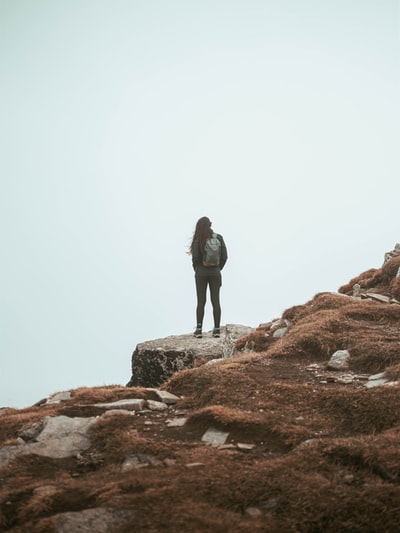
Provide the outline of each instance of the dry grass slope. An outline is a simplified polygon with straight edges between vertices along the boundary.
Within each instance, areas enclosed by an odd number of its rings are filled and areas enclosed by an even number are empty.
[[[182,397],[181,402],[164,414],[154,412],[143,415],[100,418],[90,429],[92,448],[78,456],[64,459],[53,459],[31,455],[17,457],[0,471],[0,531],[15,533],[49,533],[57,531],[57,513],[105,507],[134,512],[134,520],[111,531],[118,533],[135,531],[196,532],[362,532],[397,532],[400,524],[400,394],[399,385],[368,388],[358,381],[347,384],[318,379],[306,369],[311,364],[318,364],[322,371],[334,350],[347,349],[351,354],[349,371],[366,374],[384,371],[392,380],[400,376],[400,305],[352,297],[353,284],[358,283],[364,292],[372,292],[399,299],[399,258],[394,258],[381,268],[367,271],[340,288],[340,294],[321,293],[305,304],[287,309],[283,315],[292,325],[283,338],[273,338],[270,325],[260,327],[251,335],[238,341],[238,348],[244,350],[251,345],[255,349],[217,363],[175,373],[162,387]],[[24,430],[41,422],[44,416],[93,416],[101,413],[92,403],[131,398],[156,399],[150,390],[113,386],[74,390],[70,400],[55,405],[39,405],[23,410],[4,409],[0,415],[0,446],[13,445]],[[229,432],[228,446],[214,447],[201,442],[201,435],[211,427]],[[148,462],[146,467],[123,470],[122,464],[130,455]],[[187,423],[181,428],[167,428],[166,419],[182,415],[187,416]],[[246,452],[238,449],[238,443],[253,445]]]

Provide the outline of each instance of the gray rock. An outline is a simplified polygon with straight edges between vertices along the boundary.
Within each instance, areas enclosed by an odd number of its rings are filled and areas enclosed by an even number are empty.
[[[122,409],[127,410],[138,411],[143,410],[146,404],[146,401],[142,399],[125,399],[117,401],[106,403],[101,403],[93,404],[97,407],[107,409]]]
[[[384,258],[384,263],[385,263],[391,259],[393,257],[400,255],[400,243],[396,243],[394,249],[385,253]]]
[[[151,455],[145,454],[136,454],[126,458],[121,468],[122,471],[125,472],[135,469],[139,469],[151,466],[160,467],[164,466],[163,462],[157,458]]]
[[[182,427],[184,426],[187,420],[187,418],[185,417],[180,417],[169,420],[166,421],[167,427],[171,428]]]
[[[209,428],[203,435],[201,439],[202,441],[207,443],[209,444],[216,445],[225,444],[226,441],[229,435],[229,432],[225,432],[218,430],[214,428]]]
[[[179,397],[165,390],[153,389],[148,389],[155,392],[160,400],[162,402],[168,405],[173,405],[177,403],[180,399]]]
[[[156,401],[152,400],[147,400],[147,406],[150,410],[155,411],[164,411],[168,409],[168,405],[163,402]]]
[[[382,303],[390,303],[391,299],[391,298],[384,295],[379,294],[375,293],[366,293],[365,296],[365,298],[373,299]]]
[[[57,487],[54,485],[44,485],[39,487],[38,487],[33,490],[32,493],[36,495],[40,494],[41,495],[46,494],[46,495],[55,493],[57,491]]]
[[[360,284],[357,283],[353,285],[353,297],[360,297],[361,289],[361,288]]]
[[[375,379],[377,380],[368,381],[365,385],[366,388],[371,388],[379,386],[384,385],[387,383],[387,379]]]
[[[61,513],[55,516],[56,533],[109,533],[112,531],[116,531],[123,527],[133,523],[136,516],[136,512],[131,510],[124,510],[108,508],[95,508],[77,512],[73,512]]]
[[[145,460],[141,460],[141,458],[136,455],[129,457],[125,459],[124,463],[122,464],[121,471],[124,472],[130,471],[134,469],[138,469],[148,467],[149,463]]]
[[[19,455],[33,454],[53,458],[62,458],[74,456],[90,447],[90,441],[87,434],[89,428],[97,419],[97,417],[85,418],[71,418],[64,416],[58,416],[56,417],[45,417],[43,423],[43,429],[35,438],[35,442],[30,442],[25,444],[21,438],[21,445],[6,446],[0,449],[0,467],[6,466],[13,458]]]
[[[87,435],[88,429],[97,419],[96,417],[86,418],[71,418],[64,416],[58,416],[56,417],[45,417],[44,422],[44,428],[41,433],[36,437],[37,443],[27,444],[24,448],[24,453],[31,453],[43,456],[55,458],[61,458],[73,456],[80,452],[90,448],[90,441]]]
[[[369,376],[368,379],[370,381],[383,379],[385,376],[385,372],[381,372],[383,373],[380,373],[372,375]]]
[[[21,438],[26,442],[33,442],[43,429],[43,420],[41,420],[37,422],[32,424],[29,427],[25,427],[20,431],[19,436]]]
[[[245,514],[249,516],[251,518],[258,518],[262,515],[262,511],[256,507],[247,507],[245,510]]]
[[[342,384],[352,384],[354,381],[354,376],[352,375],[342,375],[344,376],[339,376],[336,380],[337,383]]]
[[[46,404],[61,403],[59,402],[65,401],[71,398],[71,392],[69,391],[61,391],[63,392],[56,393],[52,395],[47,399]]]
[[[220,338],[214,338],[211,332],[203,333],[203,337],[199,339],[190,334],[175,336],[170,336],[163,339],[152,340],[138,344],[132,356],[132,376],[127,386],[157,387],[171,377],[174,373],[194,366],[200,363],[205,363],[209,360],[228,357],[235,353],[235,344],[238,339],[254,330],[250,327],[238,325],[227,325],[221,328],[221,334]]]
[[[237,449],[241,451],[250,451],[255,448],[255,446],[254,444],[244,443],[239,443],[239,441],[236,445]]]
[[[11,445],[9,446],[5,446],[1,448],[0,449],[0,468],[4,467],[5,466],[15,457],[23,452],[26,446],[22,445],[23,446],[15,445]]]
[[[381,372],[383,373],[380,373],[369,376],[367,383],[365,385],[366,388],[371,388],[384,385],[388,383],[389,380],[385,377],[385,372]]]
[[[349,363],[348,363],[350,356],[348,350],[337,350],[331,357],[328,363],[327,364],[327,368],[335,370],[344,370],[348,368],[349,367]]]
[[[289,322],[286,318],[284,322],[285,326],[274,331],[272,335],[275,338],[280,338],[284,336],[289,330],[291,326],[290,322]]]
[[[134,416],[136,412],[131,410],[123,409],[109,409],[111,410],[107,410],[102,414],[101,418],[103,419],[108,417],[110,418],[116,416]]]

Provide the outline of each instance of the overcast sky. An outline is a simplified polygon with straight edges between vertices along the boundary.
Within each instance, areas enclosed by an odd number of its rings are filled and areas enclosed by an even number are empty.
[[[195,290],[191,259],[186,253],[197,219],[208,215],[227,243],[229,258],[223,273],[222,322],[254,326],[280,316],[286,308],[309,301],[317,292],[334,291],[364,270],[381,267],[384,253],[399,241],[399,4],[398,0],[0,0],[1,158],[1,337],[0,406],[25,407],[56,391],[85,386],[126,383],[130,377],[131,354],[138,342],[193,331],[195,324]],[[212,313],[208,302],[204,329],[212,328]]]

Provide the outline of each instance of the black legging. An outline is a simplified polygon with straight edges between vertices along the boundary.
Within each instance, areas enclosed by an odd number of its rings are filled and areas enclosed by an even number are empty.
[[[220,270],[213,268],[208,271],[200,267],[200,271],[196,273],[195,278],[196,283],[197,303],[196,313],[197,327],[202,327],[206,302],[207,286],[210,286],[210,293],[213,310],[214,328],[220,328],[221,310],[219,295],[222,280]]]

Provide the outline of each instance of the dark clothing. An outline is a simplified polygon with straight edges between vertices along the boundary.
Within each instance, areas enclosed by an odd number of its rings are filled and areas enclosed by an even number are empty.
[[[200,248],[200,243],[197,239],[193,245],[192,254],[192,262],[195,273],[197,304],[196,312],[197,328],[201,329],[203,321],[207,292],[207,288],[209,285],[211,301],[213,309],[214,328],[220,328],[221,310],[219,295],[220,289],[222,282],[221,272],[227,260],[227,250],[222,236],[217,234],[217,236],[221,243],[221,256],[220,265],[216,267],[206,267],[202,265],[203,258],[203,254]]]
[[[210,288],[210,294],[213,310],[214,328],[220,328],[221,311],[219,293],[222,282],[221,273],[219,267],[207,267],[199,266],[195,276],[196,285],[197,303],[196,313],[197,327],[201,326],[203,322],[206,301],[207,287],[208,285]]]

